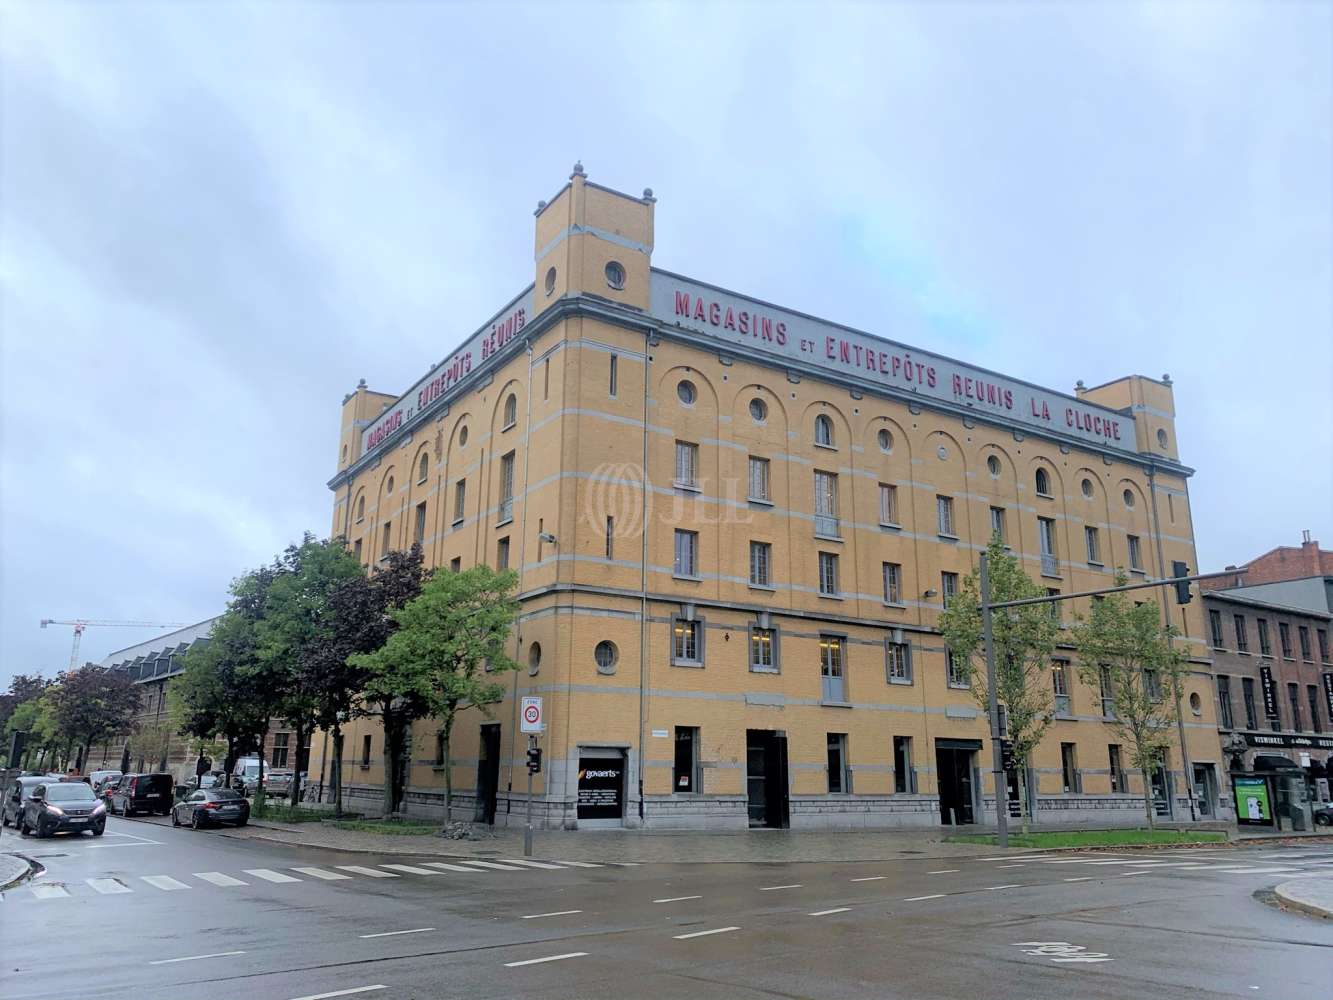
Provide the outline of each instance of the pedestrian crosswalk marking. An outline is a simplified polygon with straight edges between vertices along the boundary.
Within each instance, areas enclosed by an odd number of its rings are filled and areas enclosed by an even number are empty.
[[[314,878],[324,880],[341,880],[350,879],[351,876],[313,867],[294,867],[293,870]]]
[[[193,873],[195,877],[220,887],[225,887],[244,886],[249,884],[245,882],[220,872],[201,872],[199,873]]]
[[[130,888],[115,878],[103,877],[105,878],[90,878],[85,880],[89,886],[101,894],[116,894],[133,892]]]
[[[260,868],[245,870],[245,873],[274,883],[287,883],[300,882],[302,880],[271,869]]]
[[[482,872],[475,868],[464,867],[460,865],[438,862],[422,862],[423,866],[440,869],[444,871],[449,871],[461,873],[482,874]]]
[[[63,885],[51,884],[39,884],[30,885],[30,889],[34,897],[38,899],[48,899],[66,897],[70,895],[68,891]]]
[[[603,865],[596,863],[592,863],[581,861],[573,861],[561,860],[560,865],[582,868],[596,868],[603,867]]]
[[[439,875],[443,873],[426,868],[403,864],[383,864],[379,867],[409,874],[432,875]]]
[[[503,859],[504,863],[514,865],[532,868],[557,870],[561,868],[561,865],[528,860]]]
[[[468,859],[465,863],[471,866],[478,866],[484,868],[499,870],[512,871],[522,870],[521,867],[513,865],[487,861]]]
[[[150,876],[140,876],[141,880],[157,888],[167,891],[182,890],[192,888],[187,884],[179,881],[168,876],[156,875]]]
[[[371,877],[382,878],[396,878],[400,877],[399,875],[389,872],[363,866],[351,865],[334,866],[340,870]]]

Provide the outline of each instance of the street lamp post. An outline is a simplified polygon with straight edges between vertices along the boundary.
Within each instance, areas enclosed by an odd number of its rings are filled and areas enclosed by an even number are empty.
[[[989,579],[989,561],[987,552],[981,552],[979,570],[982,625],[992,749],[992,764],[998,846],[1006,849],[1008,845],[1008,821],[1007,783],[1003,766],[1002,740],[1004,736],[1000,718],[994,661],[993,620]]]

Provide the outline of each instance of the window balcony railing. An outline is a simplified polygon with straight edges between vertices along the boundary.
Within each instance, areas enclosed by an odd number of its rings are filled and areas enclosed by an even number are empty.
[[[513,520],[513,499],[509,499],[500,501],[499,509],[498,523],[506,523]]]
[[[1052,576],[1058,575],[1058,561],[1053,554],[1046,553],[1042,553],[1041,558],[1041,571],[1043,575]]]
[[[837,515],[815,514],[815,534],[832,538],[840,538],[840,524]]]

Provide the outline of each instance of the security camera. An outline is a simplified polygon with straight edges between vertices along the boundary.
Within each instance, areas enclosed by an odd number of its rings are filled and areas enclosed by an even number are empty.
[[[549,532],[543,531],[539,533],[539,540],[547,543],[554,544],[557,542],[556,536]]]

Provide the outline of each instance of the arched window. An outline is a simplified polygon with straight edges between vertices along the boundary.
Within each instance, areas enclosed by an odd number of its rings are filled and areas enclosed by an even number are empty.
[[[815,417],[815,443],[822,446],[833,447],[833,425],[831,420],[827,415],[821,414]]]
[[[1043,468],[1037,468],[1035,476],[1035,484],[1036,492],[1040,495],[1047,496],[1051,496],[1049,473]]]
[[[364,519],[365,513],[365,497],[363,493],[358,499],[356,511],[356,518],[358,522]]]
[[[386,494],[391,496],[394,490],[394,480],[391,474],[386,481],[385,490]]]
[[[425,483],[428,477],[429,461],[427,454],[422,454],[419,464],[418,483]]]
[[[505,400],[503,414],[503,424],[506,429],[513,426],[516,422],[516,418],[517,402],[516,395],[511,393]]]

